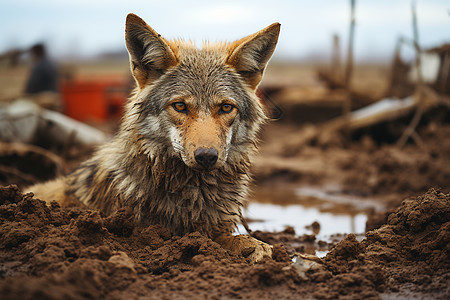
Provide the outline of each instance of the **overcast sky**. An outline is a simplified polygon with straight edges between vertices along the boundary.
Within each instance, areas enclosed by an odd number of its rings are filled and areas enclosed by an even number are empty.
[[[247,0],[215,1],[191,0],[187,1],[117,0],[0,0],[0,53],[12,47],[28,47],[37,42],[46,42],[55,57],[74,56],[91,56],[103,52],[119,51],[124,49],[124,24],[127,13],[132,12],[139,15],[164,37],[192,39],[199,45],[205,39],[214,41],[223,40],[234,40],[257,31],[275,22],[280,22],[282,26],[281,34],[276,52],[277,59],[299,59],[329,54],[333,33],[338,33],[341,37],[342,46],[346,45],[349,24],[350,0]],[[391,57],[398,36],[412,37],[411,0],[357,0],[356,11],[357,25],[355,39],[355,49],[356,59],[360,60],[370,57]],[[421,44],[426,47],[435,46],[444,42],[450,42],[450,0],[418,0],[417,5],[420,39]]]

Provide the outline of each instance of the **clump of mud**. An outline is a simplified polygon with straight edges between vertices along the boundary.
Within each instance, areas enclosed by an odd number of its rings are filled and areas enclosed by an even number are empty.
[[[450,204],[450,194],[445,194],[432,188],[426,194],[413,199],[405,200],[395,212],[389,215],[387,223],[377,230],[366,233],[367,238],[361,243],[364,248],[368,259],[388,271],[388,279],[386,283],[388,290],[392,292],[404,291],[430,294],[437,298],[444,298],[450,295]]]
[[[268,258],[252,266],[243,257],[233,256],[210,239],[196,232],[181,236],[173,236],[161,226],[142,227],[135,224],[131,214],[124,210],[107,217],[93,210],[79,207],[63,208],[54,202],[50,206],[28,194],[24,195],[14,186],[0,188],[0,293],[3,299],[133,299],[143,297],[151,299],[170,298],[322,298],[333,299],[338,297],[376,299],[383,295],[406,296],[417,295],[444,299],[449,297],[449,261],[450,195],[431,190],[423,196],[406,201],[388,218],[388,223],[377,230],[367,233],[367,239],[359,242],[351,234],[334,247],[322,261],[318,259],[311,268],[305,268],[298,260],[294,263],[281,239],[272,238],[275,242],[273,259]],[[288,240],[292,243],[295,235],[289,231],[282,234],[290,236]],[[259,233],[270,241],[270,233]],[[301,242],[306,237],[298,237]]]
[[[256,231],[252,233],[252,236],[260,240],[272,245],[281,244],[285,247],[288,254],[292,256],[297,253],[310,254],[312,255],[316,253],[316,250],[324,251],[328,250],[329,243],[321,240],[317,240],[315,234],[304,234],[300,236],[296,235],[295,229],[291,226],[287,226],[284,231],[278,232]]]

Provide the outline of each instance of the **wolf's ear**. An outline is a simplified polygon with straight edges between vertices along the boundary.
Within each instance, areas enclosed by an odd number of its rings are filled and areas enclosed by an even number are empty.
[[[277,43],[281,25],[279,23],[275,23],[252,35],[246,37],[234,42],[229,45],[229,55],[226,62],[228,64],[235,68],[238,73],[243,77],[245,81],[252,89],[256,89],[256,88],[261,80],[266,65],[274,51]]]
[[[177,59],[173,51],[165,40],[139,17],[134,14],[128,14],[126,21],[125,39],[127,48],[129,53],[131,69],[134,77],[141,89],[148,83],[160,77],[168,68],[177,64]]]

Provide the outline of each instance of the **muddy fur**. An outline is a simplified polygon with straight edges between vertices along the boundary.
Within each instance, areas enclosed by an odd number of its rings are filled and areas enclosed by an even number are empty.
[[[30,188],[39,197],[50,200],[56,199],[61,202],[78,201],[109,214],[124,206],[132,208],[137,220],[145,224],[161,224],[178,235],[197,230],[212,237],[221,232],[231,232],[241,219],[241,207],[246,199],[250,180],[249,170],[251,158],[256,152],[258,130],[266,119],[262,106],[255,93],[267,63],[275,48],[279,31],[279,24],[274,24],[253,35],[232,43],[204,44],[200,49],[191,43],[180,40],[168,41],[163,38],[138,17],[132,14],[127,17],[126,40],[132,72],[137,84],[136,90],[126,105],[125,113],[120,129],[115,137],[96,152],[94,156],[66,177],[47,184]],[[217,149],[217,161],[209,170],[202,170],[193,152],[200,147]],[[189,108],[189,113],[176,111],[171,106],[179,102]],[[223,112],[224,105],[228,105],[231,111]],[[61,189],[66,195],[61,199]]]

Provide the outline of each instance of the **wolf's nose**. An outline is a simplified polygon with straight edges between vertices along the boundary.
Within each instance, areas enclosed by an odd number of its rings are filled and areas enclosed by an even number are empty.
[[[201,147],[197,149],[196,149],[194,153],[195,158],[196,162],[204,168],[207,169],[211,169],[214,165],[216,162],[218,158],[218,153],[216,149],[212,147],[208,149],[206,148]]]

